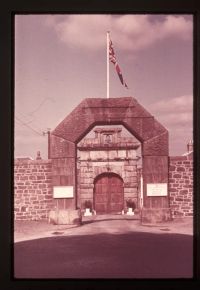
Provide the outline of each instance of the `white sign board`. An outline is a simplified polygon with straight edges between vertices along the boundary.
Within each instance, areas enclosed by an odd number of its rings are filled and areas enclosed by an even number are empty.
[[[73,196],[73,186],[54,186],[53,189],[53,197],[56,198],[72,198]]]
[[[167,183],[149,183],[151,184],[147,184],[147,196],[167,196]]]

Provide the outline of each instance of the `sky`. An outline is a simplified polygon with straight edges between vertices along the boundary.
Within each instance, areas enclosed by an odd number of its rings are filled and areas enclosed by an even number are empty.
[[[115,54],[125,80],[129,88],[125,88],[120,82],[114,67],[110,62],[110,97],[133,97],[161,123],[169,132],[169,151],[171,156],[181,155],[185,152],[188,141],[192,139],[193,131],[192,123],[193,113],[193,15],[184,15],[122,14],[118,15],[104,14],[81,14],[49,14],[22,15],[15,15],[15,109],[15,157],[24,156],[36,157],[39,150],[43,159],[47,159],[47,134],[43,134],[49,129],[53,130],[84,98],[106,98],[106,32],[110,30],[110,37],[113,43]]]

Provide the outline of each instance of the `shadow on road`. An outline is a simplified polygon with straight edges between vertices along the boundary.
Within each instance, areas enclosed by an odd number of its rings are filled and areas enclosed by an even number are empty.
[[[17,278],[188,278],[192,278],[192,260],[193,254],[192,249],[193,241],[192,236],[180,234],[159,234],[134,232],[123,234],[107,234],[85,235],[54,237],[15,243],[14,248],[14,277]]]

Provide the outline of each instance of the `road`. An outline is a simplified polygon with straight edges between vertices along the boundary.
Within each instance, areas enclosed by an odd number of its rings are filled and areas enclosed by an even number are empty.
[[[183,278],[192,277],[192,259],[193,255],[192,250],[193,239],[192,235],[166,232],[144,232],[137,230],[137,228],[124,231],[124,226],[123,221],[108,221],[104,222],[105,230],[104,232],[101,221],[98,222],[100,230],[90,231],[90,224],[86,225],[85,235],[84,232],[84,225],[81,229],[81,235],[76,230],[70,232],[70,234],[56,236],[30,240],[15,243],[14,250],[14,265],[16,278]],[[91,228],[95,226],[91,223]],[[108,228],[113,229],[109,232]]]

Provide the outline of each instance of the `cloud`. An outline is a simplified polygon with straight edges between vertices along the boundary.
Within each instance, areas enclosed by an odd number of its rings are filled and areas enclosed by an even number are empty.
[[[162,100],[153,104],[150,105],[150,109],[151,111],[159,121],[169,129],[172,128],[177,131],[181,131],[185,130],[186,127],[192,130],[193,112],[193,99],[192,95],[183,95],[185,96],[180,96],[172,99],[166,100]]]
[[[192,140],[193,132],[193,95],[182,95],[184,96],[179,96],[172,99],[158,101],[149,105],[149,110],[155,117],[169,132],[169,139],[170,151],[172,155],[178,155],[183,154],[186,150],[186,145],[191,138]]]
[[[165,16],[147,15],[97,15],[91,14],[93,15],[82,14],[84,15],[51,15],[45,16],[45,24],[56,32],[58,39],[67,45],[76,48],[83,48],[93,50],[100,49],[105,47],[106,39],[106,31],[111,31],[112,39],[119,49],[127,51],[137,51],[148,47],[159,41],[172,37],[184,40],[189,40],[192,36],[192,20],[184,17],[184,16],[169,15]]]

